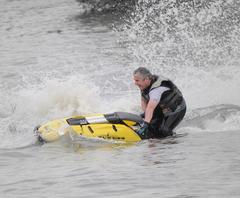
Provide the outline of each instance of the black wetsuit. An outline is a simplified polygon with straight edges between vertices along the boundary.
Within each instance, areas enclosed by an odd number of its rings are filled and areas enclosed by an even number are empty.
[[[144,98],[147,103],[148,103],[150,98],[149,95],[150,91],[161,86],[169,88],[170,89],[164,92],[163,93],[159,102],[153,113],[153,116],[150,122],[149,129],[149,137],[152,138],[161,138],[173,135],[173,129],[178,125],[185,115],[186,111],[186,104],[181,92],[179,90],[173,82],[169,80],[160,80],[157,75],[155,78],[152,82],[150,86],[141,92],[142,97]]]

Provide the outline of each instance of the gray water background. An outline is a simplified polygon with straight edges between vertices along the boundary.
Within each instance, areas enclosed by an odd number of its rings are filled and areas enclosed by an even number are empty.
[[[181,41],[177,45],[171,39],[173,33],[165,31],[169,25],[154,15],[155,25],[161,22],[162,26],[149,28],[145,27],[152,18],[151,12],[142,12],[148,5],[139,5],[133,15],[127,20],[110,13],[87,13],[88,9],[75,1],[55,0],[34,2],[29,0],[10,1],[0,0],[0,82],[0,139],[0,197],[45,197],[49,196],[62,197],[175,197],[240,197],[240,170],[239,166],[240,158],[239,134],[240,130],[239,57],[239,34],[238,23],[234,17],[230,18],[232,33],[226,42],[218,33],[222,26],[213,33],[215,39],[220,37],[223,45],[218,45],[219,39],[212,41],[207,33],[193,38],[193,28],[181,29],[178,36]],[[76,142],[64,140],[54,143],[41,145],[35,144],[36,138],[32,131],[35,126],[52,119],[81,114],[120,111],[139,113],[139,93],[131,79],[132,69],[142,65],[148,65],[153,71],[165,74],[176,82],[182,90],[188,102],[188,111],[185,119],[176,130],[178,136],[161,140],[148,140],[133,144],[120,144],[109,142],[83,140]],[[145,13],[145,20],[137,20],[144,16],[139,13]],[[220,58],[216,59],[215,54],[221,54]],[[198,19],[206,20],[201,15]],[[230,5],[237,1],[229,1]],[[207,47],[206,42],[212,43]],[[228,49],[229,56],[225,56]],[[191,57],[188,48],[192,53]]]

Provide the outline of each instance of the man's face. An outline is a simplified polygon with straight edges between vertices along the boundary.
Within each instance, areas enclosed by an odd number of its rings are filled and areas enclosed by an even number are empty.
[[[150,85],[150,80],[148,78],[144,78],[141,74],[137,73],[133,75],[133,79],[136,86],[138,86],[140,90],[144,90],[146,88]]]

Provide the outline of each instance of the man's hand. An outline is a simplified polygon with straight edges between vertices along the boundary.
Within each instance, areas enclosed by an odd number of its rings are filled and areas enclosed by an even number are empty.
[[[142,139],[146,139],[149,138],[149,123],[148,123],[144,121],[143,125],[142,126],[137,132],[139,134]]]

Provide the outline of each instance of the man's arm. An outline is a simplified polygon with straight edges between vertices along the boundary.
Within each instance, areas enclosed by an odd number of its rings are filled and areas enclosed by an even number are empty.
[[[151,119],[152,119],[153,113],[155,109],[158,104],[158,102],[154,100],[150,100],[147,105],[146,107],[145,114],[145,118],[144,120],[148,123],[150,123]]]
[[[159,102],[163,93],[168,90],[170,89],[166,87],[159,87],[157,88],[156,88],[150,91],[149,95],[150,97],[150,99],[146,107],[145,112],[145,121],[149,123],[151,121],[153,114],[153,113]]]
[[[147,104],[144,98],[142,96],[141,99],[141,106],[144,113],[146,110]]]

